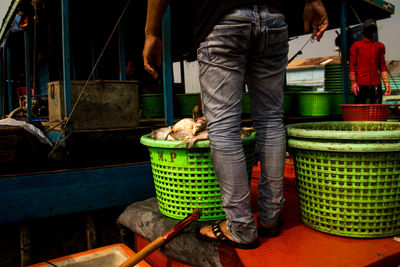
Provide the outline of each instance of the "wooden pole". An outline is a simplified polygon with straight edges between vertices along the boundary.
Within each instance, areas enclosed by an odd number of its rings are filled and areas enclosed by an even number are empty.
[[[20,266],[23,267],[31,264],[31,248],[30,231],[30,227],[28,222],[21,222],[20,225],[20,245],[21,249],[20,254]]]

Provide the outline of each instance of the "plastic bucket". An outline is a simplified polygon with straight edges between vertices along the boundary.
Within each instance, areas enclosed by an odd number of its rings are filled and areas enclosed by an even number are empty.
[[[139,97],[140,115],[141,118],[150,118],[163,117],[164,115],[164,103],[163,94],[141,94]]]

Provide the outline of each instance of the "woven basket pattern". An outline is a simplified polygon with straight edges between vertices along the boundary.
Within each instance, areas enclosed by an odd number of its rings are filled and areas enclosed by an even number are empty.
[[[341,107],[344,121],[386,121],[389,115],[390,108],[391,104],[340,104]]]
[[[216,220],[225,219],[225,214],[222,209],[222,202],[220,190],[210,158],[210,153],[209,148],[195,148],[189,149],[175,148],[161,148],[149,147],[150,158],[157,197],[160,211],[166,216],[177,219],[182,219],[193,212],[194,208],[201,208],[202,214],[200,221]],[[247,169],[250,180],[253,163],[255,150],[254,143],[244,144]]]
[[[400,233],[400,153],[396,152],[374,153],[328,152],[307,150],[296,150],[295,157],[295,166],[300,207],[300,211],[303,222],[314,229],[324,232],[342,236],[370,238],[392,236]]]

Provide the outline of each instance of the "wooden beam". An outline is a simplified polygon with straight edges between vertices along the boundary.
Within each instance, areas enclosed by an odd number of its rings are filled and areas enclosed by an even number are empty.
[[[154,183],[150,164],[128,164],[109,167],[97,168],[78,170],[60,171],[20,176],[7,177],[3,176],[0,179],[0,224],[24,220],[93,210],[126,205],[155,196]]]

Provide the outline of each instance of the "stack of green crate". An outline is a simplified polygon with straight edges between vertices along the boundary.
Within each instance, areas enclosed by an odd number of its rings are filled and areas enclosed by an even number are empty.
[[[331,92],[331,115],[338,115],[342,114],[341,107],[340,109],[340,104],[343,104],[342,81],[343,76],[341,63],[333,63],[325,65],[324,78],[324,85],[325,91]],[[349,80],[347,85],[348,99],[348,103],[354,103],[354,97],[350,90],[350,84]],[[346,71],[348,74],[349,66],[347,63]]]

